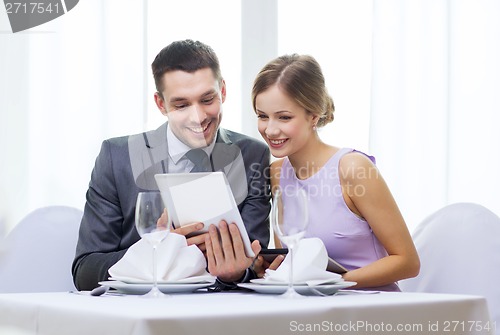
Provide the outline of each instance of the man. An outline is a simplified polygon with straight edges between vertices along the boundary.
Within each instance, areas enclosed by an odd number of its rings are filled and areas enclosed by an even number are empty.
[[[77,289],[93,289],[102,280],[107,280],[109,268],[122,258],[129,247],[140,239],[134,225],[135,205],[138,192],[157,189],[154,177],[155,173],[174,173],[207,170],[224,172],[229,180],[236,201],[256,254],[269,243],[268,215],[270,208],[267,171],[270,155],[267,146],[258,140],[219,127],[222,116],[222,106],[226,97],[226,86],[222,77],[217,56],[210,47],[198,41],[186,40],[171,43],[158,54],[152,64],[152,68],[157,91],[154,96],[157,107],[169,120],[157,129],[141,134],[104,140],[92,172],[72,272]],[[239,232],[236,224],[221,222],[218,229],[211,225],[208,233],[191,235],[204,226],[197,222],[173,231],[189,237],[188,244],[195,244],[206,253],[209,272],[218,277],[219,283],[231,286],[235,282],[247,280],[251,274],[249,269],[254,259],[246,256]],[[197,159],[205,155],[209,165],[201,168]]]

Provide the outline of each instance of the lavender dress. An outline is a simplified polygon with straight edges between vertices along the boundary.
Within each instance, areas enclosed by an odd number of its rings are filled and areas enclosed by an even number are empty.
[[[289,185],[297,185],[305,189],[309,197],[309,225],[305,237],[318,237],[324,242],[329,256],[349,270],[360,268],[386,256],[387,252],[375,236],[367,222],[352,212],[346,204],[343,198],[339,175],[339,160],[346,154],[356,150],[349,148],[343,148],[333,155],[319,171],[308,179],[300,180],[296,177],[294,170],[287,157],[285,158],[281,170],[280,187],[284,189]],[[400,291],[396,282],[385,286],[369,288],[374,290],[395,291]],[[348,171],[352,173],[375,173],[375,171]],[[375,158],[367,155],[374,163]]]

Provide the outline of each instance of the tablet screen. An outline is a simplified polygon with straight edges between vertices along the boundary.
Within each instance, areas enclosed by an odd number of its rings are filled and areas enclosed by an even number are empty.
[[[224,173],[220,171],[217,172],[191,173],[179,173],[157,174],[155,176],[156,181],[174,226],[178,227],[197,222],[203,222],[205,226],[203,232],[208,231],[208,227],[212,224],[217,225],[222,219],[229,223],[235,223],[238,227],[244,243],[247,256],[254,257],[255,255],[252,249],[250,240],[232,193],[231,188]]]

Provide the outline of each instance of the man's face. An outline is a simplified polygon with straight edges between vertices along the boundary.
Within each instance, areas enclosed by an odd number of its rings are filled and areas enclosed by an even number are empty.
[[[169,125],[172,131],[178,139],[187,145],[192,148],[199,148],[208,146],[213,141],[215,137],[222,118],[222,105],[225,100],[226,93],[224,80],[221,84],[215,79],[210,68],[205,68],[192,73],[185,72],[180,70],[167,72],[163,76],[163,99],[157,92],[155,95],[155,102],[162,113],[168,117]]]

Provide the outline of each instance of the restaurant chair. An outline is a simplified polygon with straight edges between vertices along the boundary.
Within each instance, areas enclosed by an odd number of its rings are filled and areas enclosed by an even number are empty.
[[[399,282],[402,291],[440,293],[465,294],[478,295],[486,298],[492,321],[496,323],[496,334],[500,334],[500,287],[494,278],[500,277],[500,218],[490,210],[480,205],[472,203],[456,203],[445,207],[430,215],[419,224],[412,235],[413,239],[421,260],[420,274],[414,278],[404,280]]]
[[[80,209],[64,206],[49,206],[37,209],[30,213],[20,221],[4,239],[0,241],[0,293],[41,292],[69,291],[75,289],[72,278],[71,269],[72,262],[74,258],[80,223],[83,213]]]

